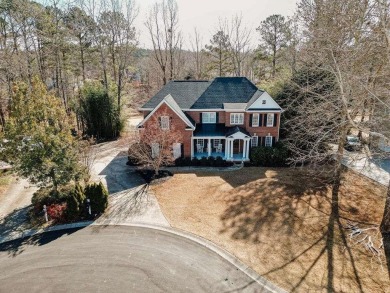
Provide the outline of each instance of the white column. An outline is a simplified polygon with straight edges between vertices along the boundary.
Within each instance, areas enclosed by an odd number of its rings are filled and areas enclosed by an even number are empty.
[[[212,150],[211,145],[211,140],[209,137],[208,142],[208,157],[212,156],[211,155],[211,148]]]
[[[244,139],[243,142],[243,159],[247,158],[246,157],[246,139]]]
[[[191,160],[194,156],[194,140],[192,136],[191,139]]]
[[[250,139],[247,139],[246,142],[246,157],[244,158],[248,159],[249,157],[250,142]]]
[[[227,158],[228,154],[228,140],[226,137],[225,142],[225,158]]]
[[[230,156],[232,159],[234,154],[233,147],[234,143],[234,139],[233,138],[230,142]]]

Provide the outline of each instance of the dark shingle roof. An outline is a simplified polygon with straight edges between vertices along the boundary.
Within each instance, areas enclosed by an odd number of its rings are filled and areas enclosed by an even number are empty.
[[[189,109],[202,94],[207,88],[211,83],[210,81],[170,81],[155,95],[145,104],[141,108],[154,108],[169,94],[172,96],[181,109]]]
[[[245,129],[238,126],[234,126],[234,127],[227,128],[226,131],[226,137],[228,137],[238,132],[241,132],[246,135],[250,136],[250,135]]]
[[[218,124],[197,124],[196,128],[194,132],[194,136],[225,136],[226,130],[225,126],[226,125],[217,123]]]
[[[247,103],[253,96],[258,90],[256,86],[245,77],[219,77],[215,78],[207,88],[195,102],[190,109],[223,109],[223,103]]]

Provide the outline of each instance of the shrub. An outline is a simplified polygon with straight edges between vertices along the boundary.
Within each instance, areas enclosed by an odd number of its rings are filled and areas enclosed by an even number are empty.
[[[50,220],[52,220],[57,223],[61,223],[65,221],[65,212],[67,208],[67,204],[65,203],[55,203],[57,204],[52,204],[48,206],[47,207],[47,213]]]
[[[225,164],[225,162],[221,156],[217,156],[217,157],[215,161],[215,166],[218,167],[223,167]]]
[[[217,160],[213,157],[209,157],[208,160],[208,166],[214,167],[215,166],[215,162]]]
[[[207,166],[208,164],[208,158],[204,156],[200,159],[200,166]]]
[[[77,219],[82,215],[84,211],[85,201],[85,196],[84,191],[81,185],[77,184],[74,189],[72,193],[69,194],[66,198],[67,207],[66,214],[68,220],[72,221]]]
[[[31,201],[33,205],[36,212],[41,212],[43,208],[43,204],[47,206],[52,204],[65,202],[67,197],[72,193],[74,189],[74,185],[65,185],[67,186],[62,186],[57,189],[59,190],[55,190],[51,188],[41,188],[33,194]]]
[[[91,209],[93,214],[99,214],[104,212],[108,204],[108,192],[104,185],[100,182],[101,183],[94,183],[87,185],[84,192],[87,199],[90,199]]]
[[[191,164],[193,166],[199,166],[200,163],[198,157],[197,159],[196,157],[192,159]]]
[[[257,166],[274,167],[279,167],[287,165],[287,160],[289,156],[289,151],[281,142],[277,142],[273,148],[269,147],[265,147],[263,146],[252,148],[250,158],[252,163]]]

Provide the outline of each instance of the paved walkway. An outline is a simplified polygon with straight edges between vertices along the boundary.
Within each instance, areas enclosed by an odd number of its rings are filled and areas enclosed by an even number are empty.
[[[345,151],[345,155],[343,160],[343,164],[359,173],[364,175],[369,178],[385,186],[389,186],[390,176],[390,159],[370,159],[364,154],[357,152],[351,152]]]

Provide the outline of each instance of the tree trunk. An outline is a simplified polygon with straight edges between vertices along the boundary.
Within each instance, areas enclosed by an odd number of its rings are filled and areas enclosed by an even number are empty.
[[[107,91],[108,89],[108,80],[107,75],[106,62],[103,50],[104,50],[102,45],[100,43],[100,50],[101,60],[103,72],[103,79],[104,85],[106,89]]]
[[[380,227],[381,233],[384,234],[390,234],[390,180],[388,185],[386,198],[384,211],[382,221]]]
[[[81,63],[82,75],[83,81],[85,84],[85,65],[84,54],[84,50],[81,38],[79,38],[80,51]]]

